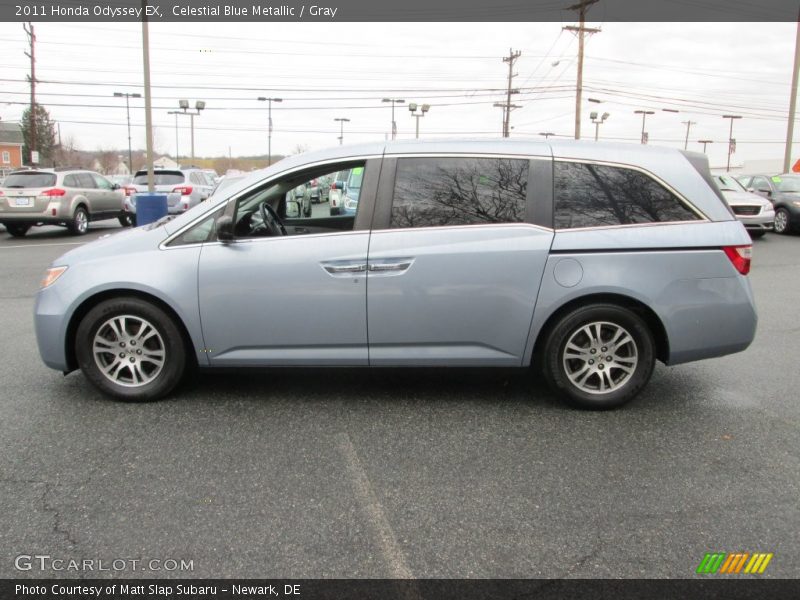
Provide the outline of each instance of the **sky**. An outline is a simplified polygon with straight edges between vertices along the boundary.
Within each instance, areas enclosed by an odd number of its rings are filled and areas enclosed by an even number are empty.
[[[578,41],[573,34],[561,28],[565,23],[154,23],[150,25],[151,76],[156,150],[174,156],[176,148],[176,116],[179,99],[206,101],[206,108],[195,120],[195,156],[259,155],[267,152],[267,103],[256,100],[260,96],[282,97],[283,103],[272,105],[274,155],[338,145],[339,118],[345,118],[344,142],[353,143],[386,139],[391,130],[391,107],[381,98],[392,97],[432,106],[420,123],[420,137],[498,137],[501,131],[502,110],[492,105],[503,100],[509,69],[502,59],[511,49],[522,52],[515,65],[513,102],[521,106],[511,114],[512,138],[537,138],[544,132],[573,137]],[[599,130],[600,139],[639,143],[643,120],[634,110],[653,110],[645,122],[650,144],[684,147],[687,121],[692,121],[688,149],[702,151],[701,138],[714,140],[707,148],[712,167],[726,166],[729,124],[722,114],[743,115],[733,126],[737,144],[732,165],[755,159],[782,159],[785,141],[796,30],[795,23],[607,23],[586,23],[602,31],[587,38],[584,77],[582,138],[594,139],[595,127],[588,118],[591,111],[610,114]],[[36,23],[37,99],[60,125],[62,140],[85,150],[127,149],[125,102],[113,92],[143,92],[141,24],[134,23]],[[0,119],[18,121],[29,99],[27,39],[21,23],[0,23]],[[144,99],[131,99],[132,148],[144,148]],[[399,140],[415,137],[415,122],[405,105],[397,104],[394,110]],[[181,157],[190,153],[190,118],[178,118],[177,141]],[[800,158],[800,144],[794,144],[793,161]]]

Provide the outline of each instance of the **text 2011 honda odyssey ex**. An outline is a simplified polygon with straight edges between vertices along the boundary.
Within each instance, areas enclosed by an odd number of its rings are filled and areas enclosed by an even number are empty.
[[[96,241],[64,254],[46,273],[34,310],[40,355],[49,367],[67,372],[80,368],[91,382],[106,393],[127,400],[151,400],[170,393],[188,367],[335,366],[539,366],[548,382],[571,405],[588,408],[613,408],[633,398],[649,380],[656,358],[670,365],[742,351],[753,341],[757,318],[748,277],[752,242],[711,180],[705,156],[664,148],[577,142],[488,140],[391,142],[338,148],[292,157],[248,177],[230,191],[175,218]],[[347,169],[364,171],[355,215],[329,216],[327,209],[287,218],[286,204],[297,185]]]

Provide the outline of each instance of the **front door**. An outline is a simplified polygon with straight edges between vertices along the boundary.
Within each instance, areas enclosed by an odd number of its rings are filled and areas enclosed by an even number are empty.
[[[211,366],[287,365],[368,365],[366,318],[366,264],[369,239],[368,215],[330,217],[326,206],[315,205],[316,213],[308,217],[298,217],[296,209],[292,210],[295,189],[318,174],[318,168],[311,172],[289,175],[232,199],[225,212],[234,218],[235,240],[223,243],[213,241],[204,244],[200,257],[198,282],[200,310],[206,352]],[[380,164],[362,161],[354,166],[364,167],[375,188]],[[375,193],[371,198],[362,197],[360,204],[369,212]],[[330,172],[339,170],[335,164]]]

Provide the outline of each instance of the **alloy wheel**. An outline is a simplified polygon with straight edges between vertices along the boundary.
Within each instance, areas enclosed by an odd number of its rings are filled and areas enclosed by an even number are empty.
[[[615,391],[626,384],[634,373],[638,364],[638,349],[634,339],[627,330],[617,324],[599,320],[582,326],[568,338],[563,350],[562,361],[565,372],[571,383],[580,390],[589,394],[604,394]]]
[[[127,387],[138,387],[146,385],[158,377],[164,366],[166,358],[165,345],[160,333],[151,323],[140,317],[132,315],[117,315],[105,321],[98,329],[93,341],[92,349],[95,362],[100,371],[107,379],[116,384]]]

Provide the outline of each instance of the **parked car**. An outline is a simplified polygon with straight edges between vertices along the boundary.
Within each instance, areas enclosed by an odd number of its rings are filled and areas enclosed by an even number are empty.
[[[91,383],[110,396],[132,401],[154,400],[173,392],[188,368],[294,366],[534,367],[566,402],[582,408],[605,409],[625,404],[645,388],[657,359],[672,365],[743,351],[753,341],[757,319],[749,278],[752,242],[744,226],[736,220],[713,182],[705,155],[666,148],[553,140],[411,141],[345,146],[292,157],[243,179],[231,193],[200,205],[175,218],[81,246],[53,261],[35,301],[36,338],[45,365],[66,373],[80,368]],[[347,185],[355,214],[306,218],[286,215],[294,189],[320,175],[349,169],[362,185]]]
[[[343,213],[342,209],[344,188],[350,173],[349,169],[337,172],[333,177],[329,190],[329,213],[332,217]]]
[[[211,169],[203,169],[203,173],[204,173],[208,181],[212,186],[216,186],[220,179],[220,177],[215,170]]]
[[[767,198],[773,205],[775,213],[774,232],[782,234],[787,234],[800,229],[800,175],[793,174],[773,175],[756,174],[756,175],[741,176],[739,180],[746,189]]]
[[[233,186],[244,178],[244,175],[235,175],[231,176],[222,176],[218,181],[212,193],[211,197],[215,196],[221,193],[227,189],[232,189]]]
[[[364,171],[364,167],[356,167],[351,169],[343,191],[343,197],[340,210],[342,214],[349,215],[355,215],[357,210],[361,187]]]
[[[726,174],[714,175],[715,182],[739,221],[743,223],[750,234],[754,238],[763,236],[766,232],[772,230],[774,225],[775,213],[772,203],[768,200],[754,193],[748,191],[732,176]]]
[[[84,235],[88,229],[89,222],[113,218],[118,218],[123,226],[129,224],[123,209],[123,195],[118,186],[99,174],[91,171],[75,169],[51,170],[21,170],[8,175],[0,191],[0,222],[13,237],[23,237],[31,227],[42,225],[63,225],[74,235]]]
[[[154,169],[154,191],[167,194],[169,214],[179,214],[197,205],[208,198],[213,193],[213,187],[201,169],[187,168],[189,169]],[[125,188],[125,210],[135,218],[137,194],[148,193],[147,170],[139,170],[134,176],[132,183]]]

